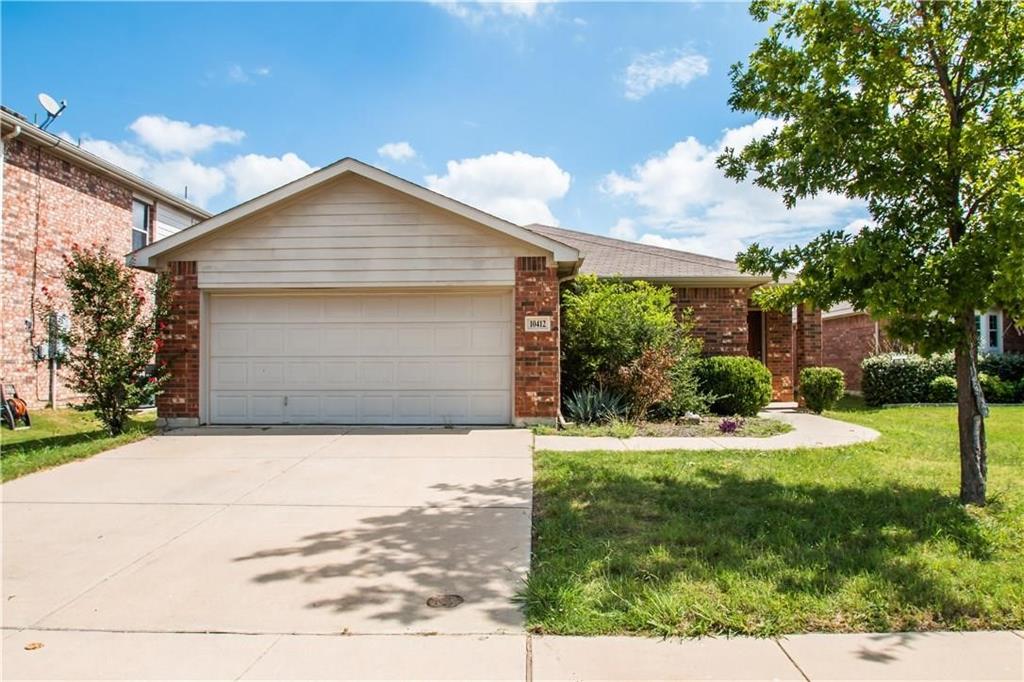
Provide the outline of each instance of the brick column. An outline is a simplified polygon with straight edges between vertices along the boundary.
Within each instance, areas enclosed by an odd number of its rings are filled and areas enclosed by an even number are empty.
[[[557,417],[560,405],[559,285],[556,267],[549,267],[546,257],[516,257],[514,303],[515,309],[514,418],[517,423],[553,422]],[[551,316],[551,331],[531,332],[525,331],[525,319],[529,316]]]
[[[794,363],[793,344],[794,338],[791,312],[764,311],[766,356],[765,363],[772,375],[773,389],[773,400],[782,401],[793,401],[793,377]]]
[[[811,366],[821,366],[823,357],[822,342],[822,320],[821,311],[804,305],[799,305],[796,310],[795,337],[795,371],[797,378],[801,369]]]
[[[703,353],[707,355],[748,355],[747,305],[749,290],[744,288],[675,288],[673,294],[677,310],[688,308],[693,310],[694,329],[692,334],[704,340]]]
[[[158,417],[171,425],[185,425],[198,424],[199,412],[199,398],[200,328],[199,319],[200,291],[198,287],[196,265],[195,261],[176,261],[169,263],[168,272],[172,285],[170,311],[167,319],[162,322],[163,345],[157,357],[158,362],[166,362],[170,373],[170,378],[157,398]]]

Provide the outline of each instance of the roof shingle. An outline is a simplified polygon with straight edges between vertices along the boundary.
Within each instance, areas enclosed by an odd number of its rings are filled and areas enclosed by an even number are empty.
[[[714,280],[719,279],[748,281],[752,283],[763,283],[771,280],[767,277],[757,277],[741,272],[736,262],[667,248],[653,246],[562,228],[538,224],[526,225],[529,230],[576,248],[584,258],[580,272],[605,277],[613,277],[666,280]]]

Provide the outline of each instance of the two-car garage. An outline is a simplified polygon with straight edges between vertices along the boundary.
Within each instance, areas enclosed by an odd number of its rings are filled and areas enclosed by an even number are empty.
[[[145,247],[130,256],[131,265],[170,276],[173,295],[159,358],[171,375],[157,399],[158,418],[169,427],[202,424],[248,425],[281,424],[462,425],[552,422],[560,404],[558,306],[560,281],[574,275],[580,263],[579,250],[530,229],[518,226],[352,159],[345,159]]]
[[[511,422],[512,326],[512,293],[508,290],[493,292],[403,292],[253,295],[212,294],[209,298],[209,421],[222,424],[317,423],[370,424],[503,424]]]

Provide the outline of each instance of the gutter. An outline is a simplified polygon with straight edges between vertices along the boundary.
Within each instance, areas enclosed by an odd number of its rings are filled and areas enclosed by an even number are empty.
[[[75,162],[89,169],[109,176],[113,176],[134,190],[153,196],[163,202],[204,220],[213,214],[170,193],[166,190],[99,157],[63,139],[24,121],[4,110],[0,112],[0,119],[5,127],[11,126],[11,132],[3,135],[3,141],[22,135],[41,146],[47,147],[58,155]]]

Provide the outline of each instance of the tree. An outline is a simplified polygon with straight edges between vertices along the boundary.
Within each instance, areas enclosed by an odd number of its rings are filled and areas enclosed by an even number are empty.
[[[752,173],[755,184],[781,193],[788,207],[824,191],[865,201],[873,222],[856,233],[831,228],[806,245],[778,250],[754,244],[737,258],[742,270],[782,278],[789,270],[798,273],[790,284],[762,290],[759,302],[776,308],[808,302],[824,308],[844,300],[887,321],[887,332],[928,352],[955,350],[962,504],[985,504],[987,464],[984,419],[988,410],[978,381],[975,312],[998,304],[1017,322],[1024,320],[1024,93],[1024,4],[997,2],[915,2],[757,0],[749,10],[758,22],[772,22],[746,63],[733,66],[731,107],[779,121],[774,131],[739,150],[727,149],[717,162],[729,177],[740,180]]]
[[[61,363],[71,372],[73,388],[87,395],[87,406],[94,410],[111,435],[119,435],[126,428],[128,411],[148,403],[168,377],[165,366],[161,365],[151,372],[146,371],[161,343],[158,323],[168,312],[170,288],[165,278],[158,277],[152,287],[152,300],[148,298],[135,273],[102,248],[90,251],[75,246],[65,260],[63,282],[68,294],[68,326],[55,326],[55,334],[66,349]],[[50,315],[62,313],[53,296],[49,296]]]

